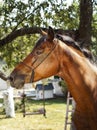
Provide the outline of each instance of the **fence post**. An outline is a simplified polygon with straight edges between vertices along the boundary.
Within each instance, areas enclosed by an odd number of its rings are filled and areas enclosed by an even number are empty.
[[[8,88],[3,94],[4,100],[4,104],[6,115],[6,117],[15,117],[14,103],[13,96],[13,89],[10,85],[9,81],[7,81],[7,84]]]

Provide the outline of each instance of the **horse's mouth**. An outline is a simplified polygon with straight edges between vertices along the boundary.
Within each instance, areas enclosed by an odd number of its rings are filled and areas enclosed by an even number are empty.
[[[17,83],[10,82],[10,83],[13,88],[20,89],[23,87],[25,82],[20,82],[22,83],[17,82]]]

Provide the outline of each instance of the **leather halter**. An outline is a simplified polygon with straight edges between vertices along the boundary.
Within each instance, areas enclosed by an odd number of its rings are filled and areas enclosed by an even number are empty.
[[[25,63],[24,62],[20,62],[20,64],[22,64],[30,69],[31,69],[32,73],[31,74],[30,83],[32,83],[34,79],[34,72],[35,74],[34,70],[41,64],[43,63],[41,62],[45,62],[44,61],[52,52],[55,48],[56,47],[56,43],[54,46],[46,56],[41,60],[39,64],[34,67],[33,66],[31,67]],[[38,58],[36,58],[34,62],[31,64],[35,64],[37,62]]]

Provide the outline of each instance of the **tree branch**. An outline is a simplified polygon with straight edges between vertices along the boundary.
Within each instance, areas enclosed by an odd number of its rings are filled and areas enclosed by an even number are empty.
[[[13,31],[8,35],[2,39],[0,41],[0,47],[5,45],[11,42],[17,38],[17,37],[31,34],[36,34],[36,33],[40,34],[40,29],[41,29],[47,32],[47,28],[33,27],[25,27],[20,29],[19,29],[15,31]],[[75,39],[76,33],[76,31],[70,30],[69,30],[55,29],[55,31],[54,29],[55,33],[65,34],[70,36]]]
[[[3,46],[11,42],[15,39],[20,36],[29,35],[27,34],[32,34],[39,33],[40,28],[38,27],[28,27],[30,28],[25,27],[23,28],[22,28],[12,32],[8,35],[2,39],[0,41],[0,46]]]
[[[29,17],[32,13],[29,14],[18,22],[14,29],[11,31],[14,32],[17,28],[26,18],[27,17]]]

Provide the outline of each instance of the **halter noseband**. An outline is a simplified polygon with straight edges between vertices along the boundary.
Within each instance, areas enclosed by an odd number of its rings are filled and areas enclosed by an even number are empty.
[[[33,66],[31,67],[25,63],[23,62],[19,63],[22,64],[30,69],[31,69],[32,73],[31,74],[30,83],[32,83],[34,79],[34,70],[41,64],[43,63],[41,62],[45,62],[44,61],[52,52],[55,48],[56,47],[56,43],[54,46],[46,56],[41,60],[39,64],[34,67]],[[31,64],[35,64],[37,62],[38,58],[36,58],[34,62]]]

